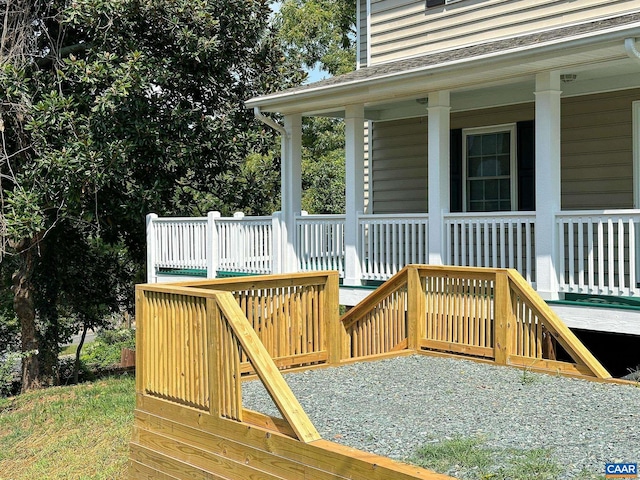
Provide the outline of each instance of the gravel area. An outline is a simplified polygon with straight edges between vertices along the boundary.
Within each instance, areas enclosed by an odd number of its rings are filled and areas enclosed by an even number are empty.
[[[559,478],[570,479],[603,474],[605,462],[640,462],[640,389],[636,386],[609,384],[536,373],[464,360],[414,355],[378,361],[286,374],[285,379],[323,438],[406,462],[420,446],[457,437],[481,439],[484,446],[504,453],[497,456],[506,462],[513,449],[545,448],[551,450],[553,459],[565,470]],[[250,381],[243,384],[243,400],[245,407],[276,416],[280,416],[260,382]],[[455,473],[463,478],[476,478],[468,472],[443,472]]]

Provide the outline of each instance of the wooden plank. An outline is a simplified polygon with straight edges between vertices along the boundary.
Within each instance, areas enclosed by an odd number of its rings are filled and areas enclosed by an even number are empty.
[[[511,337],[510,330],[513,322],[511,308],[510,292],[508,278],[506,272],[502,271],[495,274],[494,298],[494,341],[495,361],[499,364],[506,364],[508,356],[511,352]]]
[[[249,409],[243,408],[242,413],[242,419],[243,423],[256,426],[265,429],[279,432],[284,435],[296,438],[296,434],[287,422],[280,418],[267,415]]]
[[[423,348],[439,350],[448,352],[479,356],[489,358],[494,358],[494,349],[487,347],[481,347],[473,345],[467,345],[451,342],[436,340],[422,340],[419,347]]]
[[[149,347],[144,336],[146,327],[149,322],[149,312],[147,306],[148,301],[143,290],[136,288],[135,293],[135,307],[136,329],[136,367],[137,371],[136,378],[136,393],[144,393],[146,376],[148,375],[147,366],[145,359]]]
[[[537,294],[521,275],[515,270],[508,269],[508,274],[514,288],[518,292],[544,323],[545,326],[569,354],[576,363],[581,363],[587,366],[596,377],[603,378],[612,378],[608,372],[582,343],[577,338],[555,313]]]
[[[328,361],[329,355],[327,351],[319,351],[306,354],[293,355],[284,357],[274,358],[273,362],[279,369],[286,368],[293,366],[301,366],[305,364],[309,364]],[[244,362],[240,367],[240,372],[244,374],[255,371],[254,370],[249,362]]]
[[[216,418],[188,408],[153,399],[143,398],[140,403],[146,411],[152,410],[151,415],[140,410],[136,411],[136,425],[155,430],[161,428],[164,434],[191,438],[203,445],[217,443],[216,437],[223,439],[228,447],[233,444],[246,448],[253,454],[258,454],[257,450],[276,457],[273,461],[286,462],[294,462],[307,466],[305,477],[292,477],[292,479],[306,478],[310,480],[348,477],[353,480],[409,480],[413,479],[436,480],[452,480],[449,477],[416,467],[398,463],[386,458],[353,449],[322,440],[307,443],[270,431],[229,420]],[[195,436],[193,430],[179,434],[184,425],[200,432]],[[172,422],[163,427],[156,426],[167,422],[166,418]]]
[[[221,393],[222,375],[221,368],[219,364],[221,355],[220,334],[220,311],[214,298],[208,298],[206,301],[206,324],[204,332],[205,346],[207,353],[207,365],[205,365],[205,372],[208,378],[209,393],[209,408],[212,415],[217,416],[221,416]]]
[[[275,404],[301,440],[307,442],[320,438],[320,436],[286,383],[266,350],[262,344],[233,297],[230,293],[219,293],[215,298],[227,321],[230,325]]]
[[[593,372],[586,366],[573,363],[552,360],[540,359],[518,355],[510,355],[508,359],[508,365],[515,366],[535,370],[544,370],[552,373],[575,374],[591,376]]]
[[[411,267],[406,268],[407,288],[407,348],[410,350],[416,350],[420,344],[422,329],[418,326],[418,322],[422,322],[426,315],[426,301],[424,293],[422,289],[422,283],[420,279],[420,274],[417,268]]]
[[[160,471],[147,465],[145,465],[137,461],[130,460],[129,465],[129,472],[128,478],[131,480],[178,480],[177,477],[168,474]]]

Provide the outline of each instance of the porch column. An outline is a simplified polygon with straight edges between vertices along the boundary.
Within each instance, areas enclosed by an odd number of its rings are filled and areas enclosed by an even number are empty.
[[[358,250],[359,236],[357,214],[364,211],[364,104],[346,106],[345,112],[345,184],[346,188],[345,209],[346,214],[344,231],[345,253],[345,272],[344,285],[361,285],[361,264]]]
[[[536,289],[543,298],[549,300],[558,299],[557,261],[556,248],[557,243],[555,221],[555,215],[561,210],[561,130],[560,75],[558,71],[540,73],[536,77],[535,106],[535,157],[536,213],[535,236],[536,268]]]
[[[440,91],[429,93],[428,98],[428,238],[429,265],[442,265],[445,259],[444,224],[444,214],[449,212],[450,204],[449,200],[450,192],[449,168],[450,158],[450,91]]]
[[[301,212],[301,154],[302,118],[300,114],[293,114],[284,116],[284,126],[286,133],[281,140],[281,202],[282,220],[280,232],[281,237],[281,253],[280,262],[282,273],[297,272],[299,268],[295,245],[296,241],[295,216]]]

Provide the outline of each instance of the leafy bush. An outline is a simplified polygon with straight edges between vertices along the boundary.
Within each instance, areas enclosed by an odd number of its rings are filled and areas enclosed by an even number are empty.
[[[11,352],[0,356],[0,397],[14,395],[17,391],[19,386],[20,376],[20,362],[22,355],[16,352]]]
[[[84,347],[81,356],[81,361],[89,367],[101,369],[107,368],[120,363],[121,355],[121,349],[126,348],[135,349],[135,329],[118,329],[116,330],[105,330],[99,333],[94,342]]]

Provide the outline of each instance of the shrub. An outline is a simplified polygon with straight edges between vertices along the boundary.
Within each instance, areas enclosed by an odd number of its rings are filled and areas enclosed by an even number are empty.
[[[81,361],[90,368],[104,369],[120,363],[121,355],[121,349],[126,348],[135,349],[135,329],[118,329],[116,330],[104,330],[99,333],[95,341],[84,347],[81,356]]]

